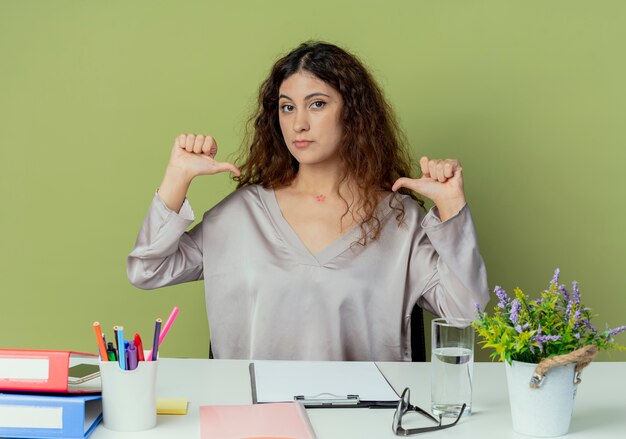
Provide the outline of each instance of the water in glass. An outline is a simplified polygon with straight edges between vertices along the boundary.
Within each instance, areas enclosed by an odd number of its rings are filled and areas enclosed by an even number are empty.
[[[447,417],[457,417],[463,404],[468,404],[463,416],[468,416],[471,412],[473,357],[473,353],[471,349],[455,347],[444,347],[442,348],[435,348],[432,352],[431,366],[433,371],[432,376],[432,399],[431,410],[436,415],[442,414]]]

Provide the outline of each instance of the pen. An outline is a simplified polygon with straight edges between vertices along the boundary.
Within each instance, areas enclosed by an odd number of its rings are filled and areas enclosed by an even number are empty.
[[[158,349],[160,333],[162,321],[160,318],[157,318],[155,324],[155,329],[153,342],[153,346],[148,357],[150,360],[148,361],[156,361],[158,353]]]
[[[94,322],[93,325],[98,344],[98,348],[100,353],[100,357],[102,362],[108,361],[108,357],[107,355],[106,348],[103,341],[103,335],[101,329],[100,323],[98,322]]]
[[[109,342],[107,345],[107,350],[108,360],[111,361],[117,361],[117,357],[115,348],[114,347],[112,342]]]
[[[128,352],[128,370],[133,370],[137,368],[138,362],[137,355],[138,357],[138,351],[134,344],[134,341],[131,340],[129,343]]]
[[[137,333],[135,333],[134,340],[134,344],[137,350],[137,357],[138,361],[145,361],[143,347],[142,341],[140,335]]]
[[[118,350],[118,359],[120,367],[122,370],[126,370],[126,361],[124,349],[123,328],[123,326],[118,326],[117,328]]]

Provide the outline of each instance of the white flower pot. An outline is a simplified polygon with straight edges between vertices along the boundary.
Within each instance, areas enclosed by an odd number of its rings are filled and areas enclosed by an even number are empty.
[[[568,432],[571,419],[576,391],[576,384],[574,383],[575,367],[574,363],[556,367],[550,369],[545,376],[542,385],[538,388],[529,388],[529,382],[537,364],[513,361],[512,366],[505,362],[507,380],[513,427],[516,432],[527,435],[541,437],[551,437],[564,435]]]

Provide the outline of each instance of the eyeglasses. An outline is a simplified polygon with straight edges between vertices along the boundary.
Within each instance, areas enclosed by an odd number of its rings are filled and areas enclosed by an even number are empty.
[[[427,432],[445,429],[456,425],[462,416],[466,407],[465,402],[462,406],[460,412],[455,421],[449,424],[442,425],[442,415],[440,414],[438,419],[419,407],[410,404],[410,391],[407,386],[402,393],[395,412],[394,413],[392,428],[395,435],[400,436],[407,436]],[[401,426],[402,417],[410,411],[419,413],[438,424],[437,426],[406,429]]]

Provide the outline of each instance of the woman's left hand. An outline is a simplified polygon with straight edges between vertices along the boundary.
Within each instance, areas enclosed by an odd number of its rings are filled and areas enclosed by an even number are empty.
[[[411,190],[432,200],[438,208],[440,219],[444,221],[458,213],[466,203],[463,187],[462,168],[458,160],[432,160],[424,156],[419,161],[422,173],[422,177],[418,179],[413,179],[405,177],[399,178],[394,184],[392,188],[394,192],[403,187]]]

